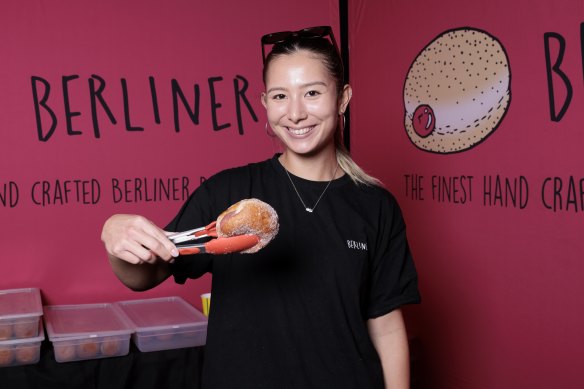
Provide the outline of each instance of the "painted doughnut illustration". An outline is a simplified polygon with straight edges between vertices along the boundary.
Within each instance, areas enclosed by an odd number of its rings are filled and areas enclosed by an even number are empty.
[[[480,30],[467,27],[447,31],[438,36],[421,51],[409,69],[404,86],[405,128],[410,139],[415,146],[425,151],[444,154],[464,151],[473,147],[486,139],[500,124],[508,108],[511,98],[511,73],[507,55],[502,45],[494,36]]]

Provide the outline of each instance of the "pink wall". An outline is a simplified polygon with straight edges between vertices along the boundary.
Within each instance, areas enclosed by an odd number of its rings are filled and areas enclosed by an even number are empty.
[[[584,7],[580,1],[548,2],[469,2],[446,0],[438,3],[350,1],[352,116],[352,149],[356,159],[395,193],[403,207],[420,276],[423,304],[406,310],[415,353],[414,376],[434,388],[575,388],[583,385],[579,369],[584,358],[582,329],[584,324],[582,241],[576,236],[583,228],[581,129],[583,103],[581,37]],[[265,116],[259,103],[261,62],[259,36],[267,32],[327,23],[338,28],[338,2],[256,0],[242,3],[171,1],[98,2],[2,1],[0,16],[0,110],[0,241],[2,245],[0,288],[41,287],[45,304],[86,303],[165,295],[181,295],[199,307],[198,293],[209,290],[210,276],[177,287],[170,281],[154,291],[138,294],[125,289],[111,273],[99,237],[103,221],[113,213],[140,213],[164,225],[183,202],[182,182],[188,179],[187,191],[192,192],[201,179],[221,169],[269,157],[278,149],[264,133]],[[489,34],[503,47],[510,70],[510,101],[501,120],[493,124],[484,140],[453,153],[428,152],[415,145],[406,132],[405,78],[423,49],[448,31],[466,26]],[[544,33],[555,32],[565,40],[565,54],[559,67],[571,83],[572,97],[562,118],[551,118]],[[194,125],[179,99],[178,104],[180,132],[176,132],[173,108],[172,79],[180,88],[193,109],[195,83],[200,88],[199,123]],[[467,120],[467,112],[441,99],[434,107],[437,127],[454,112]],[[567,89],[558,72],[551,72],[556,116],[567,99]],[[459,184],[450,199],[438,198],[432,184],[433,177]],[[177,194],[154,199],[153,185],[158,178],[176,183]],[[258,121],[239,98],[243,134],[239,133],[234,80],[245,92]],[[497,178],[504,184],[517,182],[523,191],[485,194]],[[55,113],[56,129],[48,109],[39,108],[41,133],[35,111],[34,88],[39,99]],[[558,59],[559,36],[549,39],[551,65]],[[231,124],[222,130],[213,131],[212,89],[216,102],[216,125]],[[121,198],[115,182],[128,181],[128,193]],[[156,96],[154,100],[149,78],[154,81]],[[111,121],[103,105],[107,106],[116,122]],[[128,131],[126,127],[141,127],[144,131]],[[65,95],[71,124],[68,130]],[[514,207],[511,193],[520,196]],[[135,185],[142,184],[141,199]],[[92,115],[92,95],[97,113]],[[433,74],[429,83],[439,84]]]
[[[170,280],[155,290],[140,294],[126,290],[111,272],[100,237],[103,222],[112,213],[140,213],[163,226],[175,214],[185,198],[206,177],[222,169],[270,157],[278,148],[264,132],[265,116],[259,98],[262,89],[260,36],[265,33],[314,25],[333,24],[338,31],[338,1],[313,2],[306,0],[290,3],[261,0],[243,2],[161,1],[9,1],[0,5],[0,134],[0,239],[2,246],[0,288],[41,287],[45,304],[91,303],[165,295],[180,295],[200,308],[199,293],[210,290],[210,276],[178,286]],[[173,83],[179,87],[194,112],[196,87],[200,89],[198,125],[193,122],[180,98],[173,104]],[[161,181],[172,189],[168,196],[153,188]],[[174,117],[174,105],[178,111],[178,126]],[[285,18],[280,17],[283,6],[286,10]],[[242,95],[252,104],[249,109]],[[92,100],[96,108],[92,115]]]
[[[580,236],[584,226],[582,132],[584,93],[582,80],[581,25],[584,21],[584,6],[581,0],[522,2],[499,1],[477,2],[447,0],[439,2],[361,1],[350,2],[351,81],[355,92],[351,106],[353,156],[369,171],[382,179],[398,198],[404,210],[410,239],[420,276],[423,304],[406,310],[417,359],[413,364],[415,378],[432,388],[583,388],[581,365],[584,358],[584,287],[582,283],[584,244]],[[454,153],[426,151],[405,132],[416,105],[430,105],[434,111],[434,140],[439,143],[446,126],[469,121],[472,115],[483,121],[482,106],[472,103],[495,93],[489,88],[494,78],[496,88],[510,89],[510,103],[499,108],[505,115],[487,125],[486,134],[479,134],[482,143],[473,143]],[[479,74],[489,80],[472,83],[465,67],[444,65],[445,52],[450,48],[453,56],[471,54],[465,65],[476,68],[490,59],[474,52],[474,42],[457,41],[462,47],[449,46],[450,36],[445,32],[467,26],[492,36],[504,50],[511,75],[505,78],[505,67]],[[548,41],[550,64],[558,63],[560,71],[550,72],[553,88],[548,87],[544,33],[558,33]],[[415,98],[404,96],[413,85],[406,80],[411,68],[420,72],[415,75],[420,84]],[[565,116],[553,118],[550,112],[550,89],[555,100],[555,116],[566,103]],[[426,62],[414,63],[426,46],[441,37],[427,53]],[[450,196],[436,185],[443,177],[451,188]],[[561,38],[566,42],[563,62],[558,58]],[[568,100],[568,89],[559,72],[571,83],[572,97]],[[459,135],[450,135],[451,143],[460,142]],[[462,79],[467,90],[457,86]]]

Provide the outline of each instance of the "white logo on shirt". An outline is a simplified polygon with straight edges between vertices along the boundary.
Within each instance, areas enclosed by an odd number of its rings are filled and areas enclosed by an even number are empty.
[[[347,242],[348,248],[352,249],[359,250],[367,251],[367,244],[362,242],[359,242],[351,240],[347,240]]]

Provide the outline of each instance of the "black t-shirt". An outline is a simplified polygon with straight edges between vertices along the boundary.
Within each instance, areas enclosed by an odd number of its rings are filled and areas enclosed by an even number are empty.
[[[199,255],[179,257],[171,267],[178,284],[212,271],[212,305],[209,322],[202,384],[207,388],[383,388],[383,374],[379,358],[369,337],[366,324],[367,319],[384,315],[404,304],[420,302],[416,272],[407,243],[404,220],[394,197],[384,188],[354,184],[347,175],[333,181],[312,214],[305,210],[276,156],[270,160],[224,171],[203,182],[166,229],[180,231],[208,224],[231,205],[245,198],[257,198],[270,204],[279,214],[280,231],[270,244],[255,254]],[[307,206],[314,205],[328,182],[310,181],[291,175],[299,192]]]

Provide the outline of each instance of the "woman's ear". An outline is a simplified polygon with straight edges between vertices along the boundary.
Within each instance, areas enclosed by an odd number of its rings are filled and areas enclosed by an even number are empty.
[[[352,90],[351,86],[347,84],[343,88],[340,98],[339,113],[341,114],[345,112],[350,101],[352,96]]]
[[[261,102],[265,109],[266,108],[267,110],[267,94],[264,92],[262,92],[261,95]]]

